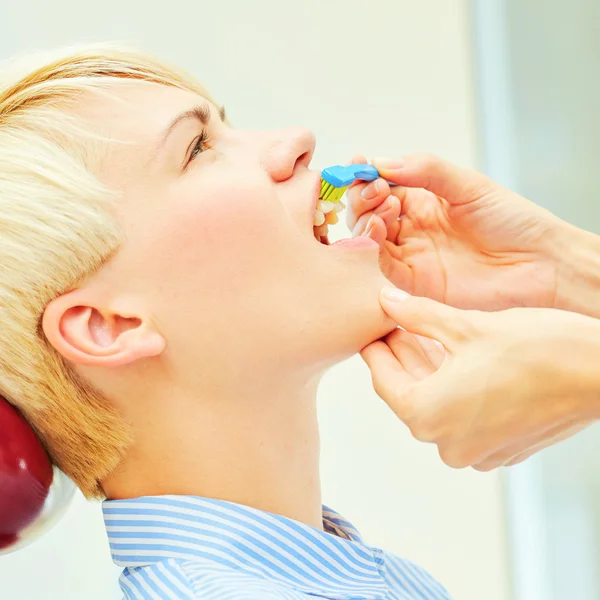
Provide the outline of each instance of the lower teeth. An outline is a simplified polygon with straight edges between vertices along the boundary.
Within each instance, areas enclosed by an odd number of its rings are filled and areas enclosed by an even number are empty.
[[[316,239],[321,243],[321,238],[327,237],[329,232],[328,225],[333,225],[339,222],[338,214],[345,208],[345,204],[340,201],[333,203],[320,200],[315,216],[313,230]]]
[[[317,227],[314,227],[314,233],[316,238],[320,241],[321,236],[322,237],[326,237],[328,234],[328,224],[324,224]]]

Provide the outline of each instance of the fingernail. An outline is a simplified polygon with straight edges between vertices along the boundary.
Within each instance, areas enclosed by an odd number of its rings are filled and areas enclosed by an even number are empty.
[[[373,230],[375,226],[375,217],[374,215],[370,217],[370,218],[365,229],[364,235],[368,237]]]
[[[363,189],[361,194],[363,198],[368,200],[374,198],[378,195],[379,191],[378,185],[378,181],[372,182]]]
[[[395,288],[384,288],[382,291],[382,298],[387,301],[393,303],[398,303],[403,301],[410,297],[410,294],[402,290]]]
[[[405,165],[405,162],[401,159],[377,158],[372,161],[373,165],[380,170],[393,171],[402,169]]]

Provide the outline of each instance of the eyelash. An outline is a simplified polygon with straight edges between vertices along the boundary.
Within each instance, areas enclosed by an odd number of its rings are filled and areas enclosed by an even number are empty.
[[[206,130],[203,130],[201,134],[195,141],[188,163],[193,161],[199,154],[209,148],[209,144],[210,140]]]

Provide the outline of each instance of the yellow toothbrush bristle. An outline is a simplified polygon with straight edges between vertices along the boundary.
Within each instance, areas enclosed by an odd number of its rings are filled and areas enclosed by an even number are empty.
[[[339,220],[338,213],[344,210],[345,206],[341,199],[348,187],[338,188],[330,184],[322,178],[321,183],[320,198],[316,208],[313,230],[316,239],[322,244],[329,245],[328,234],[329,233],[328,226],[337,224]]]
[[[347,189],[347,186],[342,188],[337,188],[328,183],[326,180],[322,179],[321,182],[321,188],[320,199],[335,203],[339,202]]]

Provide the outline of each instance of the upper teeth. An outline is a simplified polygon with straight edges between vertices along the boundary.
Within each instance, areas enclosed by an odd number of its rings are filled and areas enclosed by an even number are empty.
[[[334,215],[342,211],[345,207],[344,203],[340,201],[335,203],[327,201],[320,200],[317,205],[317,209],[314,216],[314,226],[318,227],[322,225],[326,222],[337,222],[337,218],[334,218]]]
[[[346,208],[344,203],[340,201],[334,203],[326,200],[319,200],[316,209],[314,216],[314,230],[315,236],[320,242],[322,237],[326,237],[328,234],[328,224],[332,225],[338,222],[338,213],[339,213]]]
[[[320,200],[317,205],[317,210],[325,214],[329,213],[332,209],[333,211],[335,207],[334,203],[328,201],[322,200]]]
[[[320,226],[324,224],[325,222],[325,216],[323,212],[319,210],[318,209],[315,213],[314,218],[314,226]]]

